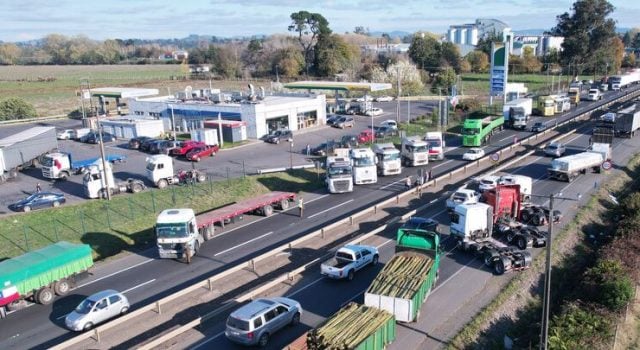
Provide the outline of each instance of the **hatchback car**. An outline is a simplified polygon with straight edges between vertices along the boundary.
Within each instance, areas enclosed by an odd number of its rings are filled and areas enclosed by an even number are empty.
[[[353,127],[355,124],[353,117],[343,116],[342,116],[331,126],[337,127],[343,129],[347,127]]]
[[[153,138],[148,138],[150,139],[145,139],[145,140],[141,142],[138,149],[141,151],[147,152],[150,150],[152,143],[159,141],[161,141],[161,140]]]
[[[243,306],[230,314],[227,320],[225,332],[225,336],[233,342],[245,345],[257,345],[264,348],[268,343],[271,336],[284,327],[288,325],[296,326],[299,322],[303,311],[299,302],[289,298],[281,297],[265,298],[257,299]]]
[[[193,149],[197,147],[206,146],[203,142],[191,140],[187,140],[182,142],[181,146],[171,150],[171,155],[176,156],[185,156]]]
[[[468,160],[472,161],[477,160],[485,156],[485,153],[483,149],[479,148],[472,148],[463,154],[462,159],[464,160]]]
[[[375,134],[376,138],[383,138],[392,136],[396,136],[398,133],[397,129],[392,128],[394,127],[388,126],[380,126],[378,127],[374,127],[375,129]]]
[[[330,141],[322,143],[314,148],[312,148],[311,153],[312,155],[321,156],[326,156],[334,151],[334,149],[338,148],[341,146],[336,141],[330,140]]]
[[[148,144],[149,145],[148,152],[154,154],[160,154],[165,146],[168,146],[171,141],[165,140],[156,140]]]
[[[493,189],[496,187],[499,180],[499,176],[492,175],[488,175],[479,179],[479,191],[482,192]]]
[[[141,145],[142,144],[147,141],[152,140],[153,140],[153,138],[146,136],[142,136],[138,137],[135,137],[129,140],[128,145],[129,148],[132,149],[139,149]]]
[[[203,158],[209,156],[214,157],[219,149],[219,145],[210,146],[206,145],[204,146],[199,146],[191,150],[187,153],[186,158],[191,161],[199,162]]]
[[[130,306],[128,299],[120,292],[113,290],[106,290],[94,294],[88,297],[79,304],[76,309],[67,315],[65,319],[65,323],[68,328],[74,331],[86,331],[98,324],[120,315],[124,314],[129,310]]]
[[[62,130],[57,133],[57,139],[62,140],[64,140],[75,139],[76,135],[76,134],[75,130],[71,129],[64,129],[66,130]]]
[[[386,120],[382,122],[381,121],[380,126],[389,127],[390,127],[397,130],[398,126],[398,123],[394,120]]]
[[[266,136],[265,141],[269,143],[275,144],[279,144],[281,140],[282,141],[289,141],[291,140],[293,136],[291,131],[287,129],[281,129],[273,132]]]
[[[328,125],[332,126],[335,122],[341,118],[341,116],[337,115],[329,115],[331,116],[327,116],[326,123]]]
[[[383,114],[383,110],[380,108],[375,107],[366,111],[365,115],[370,116],[376,116],[381,115]]]
[[[37,192],[17,202],[9,205],[10,210],[28,212],[33,209],[37,209],[51,207],[57,207],[61,204],[66,202],[66,199],[63,193],[45,192]]]
[[[340,140],[340,143],[341,147],[346,148],[353,148],[358,147],[359,143],[359,139],[357,135],[349,134],[347,135],[343,135]]]
[[[541,132],[545,130],[546,130],[547,127],[545,123],[541,122],[535,122],[531,129],[532,132]]]
[[[557,142],[552,142],[547,145],[544,149],[544,150],[545,155],[548,155],[554,157],[560,157],[564,154],[566,150],[565,146],[561,143]]]
[[[361,131],[358,136],[358,142],[361,144],[371,142],[375,141],[374,140],[374,134],[372,130],[371,129],[367,129],[362,131]]]

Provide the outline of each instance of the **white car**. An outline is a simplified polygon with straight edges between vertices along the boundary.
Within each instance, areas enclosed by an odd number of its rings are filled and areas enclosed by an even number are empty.
[[[398,125],[396,121],[394,120],[386,120],[380,123],[381,128],[382,127],[387,127],[396,130],[398,129]]]
[[[488,175],[478,179],[479,185],[479,191],[482,192],[493,189],[496,187],[500,178],[499,176],[492,175]]]
[[[485,153],[483,149],[479,148],[472,148],[463,154],[462,159],[464,160],[468,160],[472,161],[477,160],[485,156]]]
[[[57,134],[57,139],[62,140],[67,140],[75,138],[76,133],[75,130],[71,129],[64,129],[66,130],[59,131]]]
[[[389,102],[393,101],[393,97],[389,96],[380,96],[375,99],[376,102]]]
[[[373,101],[373,98],[371,96],[367,95],[368,96],[359,97],[361,98],[356,98],[355,101],[358,102]],[[366,101],[365,99],[366,97]]]
[[[130,305],[126,297],[121,293],[114,290],[107,290],[93,294],[88,297],[79,304],[76,309],[67,315],[65,319],[65,323],[68,328],[74,331],[86,331],[98,324],[120,315],[124,314],[129,310]]]
[[[374,107],[366,112],[366,115],[369,116],[377,116],[383,114],[383,110],[380,108]]]

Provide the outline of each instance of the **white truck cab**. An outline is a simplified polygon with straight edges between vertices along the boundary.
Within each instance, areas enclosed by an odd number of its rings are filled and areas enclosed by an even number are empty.
[[[424,140],[428,143],[429,160],[443,160],[445,151],[445,141],[442,132],[427,132]]]
[[[427,165],[429,160],[429,147],[427,142],[423,140],[418,136],[411,136],[409,137],[403,137],[401,145],[401,153],[402,161],[405,166],[418,166]]]
[[[400,174],[402,170],[401,161],[400,151],[391,143],[385,143],[381,144],[373,144],[373,150],[376,155],[377,161],[378,174],[383,176],[390,175],[395,175]]]
[[[328,191],[331,193],[344,193],[353,191],[353,174],[351,160],[349,157],[339,156],[335,156],[331,157],[327,157],[326,165],[327,164],[325,183],[326,182]]]
[[[169,258],[174,259],[183,258],[190,253],[192,257],[198,251],[200,246],[204,241],[203,237],[198,233],[195,213],[192,209],[184,208],[179,209],[167,209],[161,212],[157,217],[155,229],[157,244],[160,258]]]
[[[462,204],[455,206],[451,216],[450,232],[453,236],[458,238],[461,242],[467,242],[471,240],[470,237],[490,237],[493,229],[493,210],[490,205],[483,203],[477,203],[473,204]]]
[[[377,159],[373,151],[369,148],[355,148],[357,149],[352,149],[350,153],[353,166],[353,177],[355,185],[377,183],[377,168],[376,170]]]

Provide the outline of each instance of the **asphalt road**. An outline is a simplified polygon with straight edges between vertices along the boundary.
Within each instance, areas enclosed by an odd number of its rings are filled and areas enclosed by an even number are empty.
[[[155,259],[155,252],[149,251],[142,254],[136,254],[98,266],[90,279],[79,286],[72,295],[62,298],[49,306],[36,305],[9,315],[0,328],[0,348],[44,348],[74,335],[63,328],[63,317],[85,296],[104,289],[111,288],[124,291],[135,306],[144,305],[194,282],[224,270],[225,265],[243,260],[268,250],[272,247],[293,239],[320,226],[333,222],[337,218],[392,195],[402,189],[401,182],[403,176],[395,177],[381,177],[376,185],[358,186],[353,193],[340,195],[312,194],[306,197],[305,218],[301,220],[294,215],[280,214],[269,218],[245,217],[245,222],[227,227],[225,234],[215,238],[216,244],[210,243],[204,246],[199,257],[189,266],[170,260]],[[426,169],[432,169],[435,176],[463,164],[461,157],[463,149],[452,147],[453,141],[448,141],[447,161],[430,164]],[[493,139],[493,144],[487,147],[489,151],[512,141],[513,136],[521,137],[530,133],[506,130]],[[446,279],[446,271],[452,263],[444,262],[442,279]],[[245,148],[255,147],[264,149],[272,146],[262,144]],[[323,310],[325,317],[331,314],[332,310]],[[411,173],[416,169],[406,169],[404,176]],[[544,171],[545,165],[538,165],[539,170]],[[260,221],[259,228],[251,223]],[[251,245],[242,244],[253,239]],[[466,261],[455,258],[457,263]],[[327,128],[330,133],[338,131]],[[586,103],[581,105],[580,110],[584,109]],[[540,192],[545,193],[543,187]]]

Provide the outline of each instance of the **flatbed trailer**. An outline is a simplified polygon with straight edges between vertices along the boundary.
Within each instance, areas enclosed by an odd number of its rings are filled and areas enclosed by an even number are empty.
[[[477,256],[483,259],[484,264],[491,269],[498,275],[513,271],[521,271],[530,268],[532,263],[532,257],[529,251],[506,245],[499,241],[491,238],[474,241],[459,241],[459,248],[464,251],[473,253]]]

